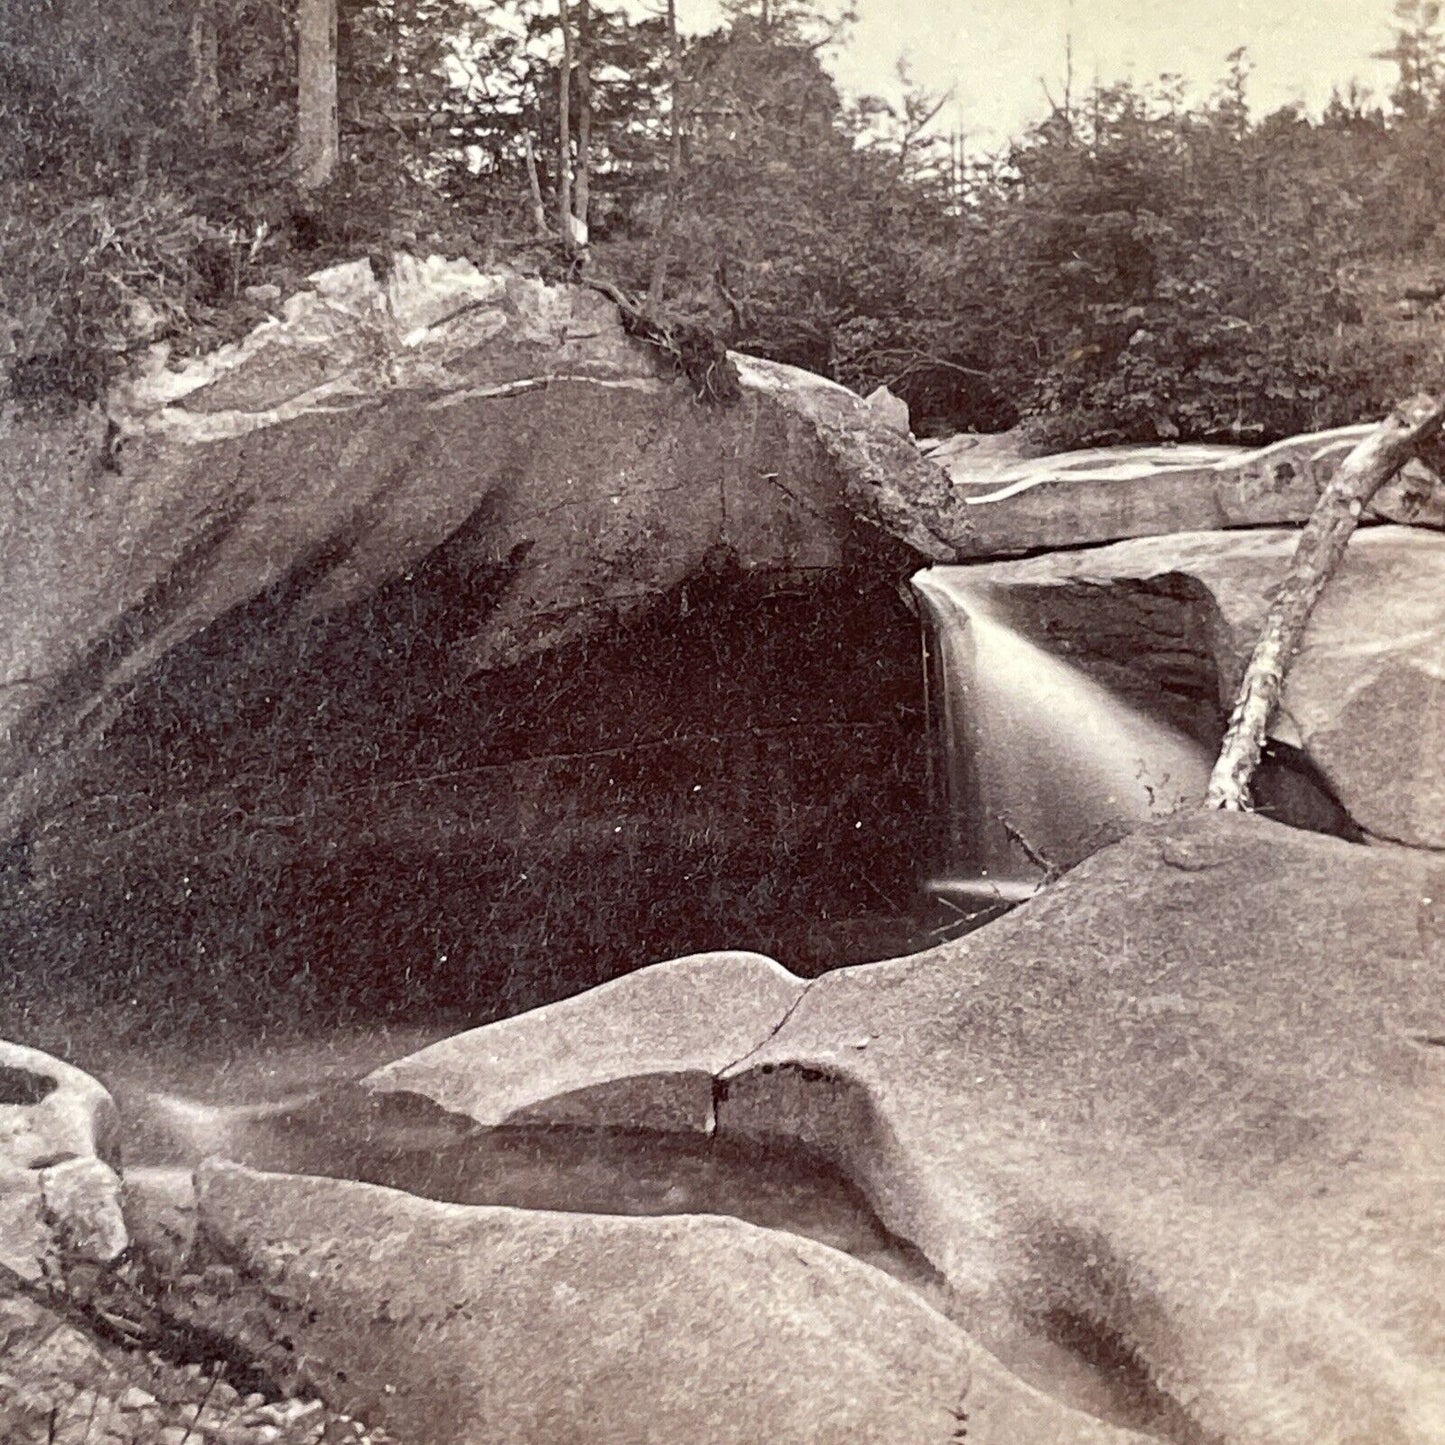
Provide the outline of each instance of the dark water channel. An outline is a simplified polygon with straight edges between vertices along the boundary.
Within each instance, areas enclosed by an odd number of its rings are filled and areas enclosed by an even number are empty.
[[[692,1214],[729,1216],[817,1241],[896,1278],[933,1308],[967,1329],[971,1323],[961,1300],[918,1250],[889,1232],[861,1190],[826,1160],[789,1142],[759,1143],[697,1135],[569,1127],[482,1128],[412,1095],[374,1096],[337,1077],[347,1064],[376,1062],[366,1039],[309,1058],[300,1047],[263,1068],[239,1063],[228,1072],[230,1096],[258,1100],[249,1104],[211,1103],[142,1086],[131,1069],[109,1075],[126,1120],[126,1164],[190,1167],[209,1154],[219,1154],[258,1169],[361,1181],[444,1202],[633,1216]],[[1018,1376],[1075,1408],[1117,1424],[1174,1435],[1168,1409],[1135,1361],[1060,1321],[982,1341]],[[278,1098],[278,1089],[307,1077],[324,1081],[317,1092]]]

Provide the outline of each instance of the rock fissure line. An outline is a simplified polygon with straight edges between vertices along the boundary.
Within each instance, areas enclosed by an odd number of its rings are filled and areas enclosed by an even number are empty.
[[[1357,825],[1367,841],[1385,846],[1396,847],[1413,852],[1436,855],[1445,855],[1445,844],[1434,844],[1423,842],[1406,840],[1357,823]]]
[[[513,526],[523,526],[576,508],[577,500],[570,497],[553,505],[524,514],[512,520]],[[677,493],[688,490],[692,483],[683,482],[647,488],[630,488],[627,493],[628,497],[652,497]]]
[[[795,999],[791,1002],[777,1022],[761,1040],[737,1059],[714,1074],[714,1106],[726,1097],[728,1076],[740,1068],[776,1039],[819,980],[815,978],[806,982]]]
[[[548,388],[554,384],[570,383],[596,386],[606,389],[652,391],[660,389],[660,384],[651,378],[607,378],[585,374],[553,373],[540,377],[524,378],[487,387],[476,387],[451,392],[428,403],[427,410],[442,410],[465,401],[506,398]]]
[[[497,297],[473,299],[444,314],[436,319],[411,328],[401,337],[401,344],[406,347],[414,346],[424,337],[448,325],[462,316],[485,310],[494,311],[504,326],[506,317]],[[391,288],[384,285],[380,288],[382,304],[389,320],[395,325],[400,319],[397,314]]]
[[[197,445],[237,439],[311,415],[345,415],[381,406],[382,397],[366,393],[363,374],[352,372],[325,382],[260,413],[233,409],[199,413],[183,406],[165,406],[133,427],[141,431],[154,429],[167,432],[173,440]],[[341,397],[349,398],[348,405],[323,406],[318,403]],[[120,425],[125,432],[127,418],[122,417]]]
[[[782,481],[779,473],[768,472],[759,474],[760,479],[767,482],[786,497],[803,512],[819,520],[824,520],[824,514],[807,503]],[[874,519],[865,517],[861,519],[870,522]]]
[[[887,724],[862,721],[817,721],[791,723],[770,728],[753,728],[722,732],[688,733],[669,737],[642,739],[611,747],[577,751],[527,755],[440,773],[357,785],[331,795],[336,800],[378,792],[457,781],[515,767],[573,762],[625,755],[633,752],[704,743],[717,743],[745,737],[760,738],[783,736],[800,730],[819,731],[869,731],[887,728]],[[266,821],[295,822],[309,815],[299,814]]]

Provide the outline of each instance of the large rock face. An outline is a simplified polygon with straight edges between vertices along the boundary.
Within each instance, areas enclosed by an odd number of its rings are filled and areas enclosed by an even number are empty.
[[[786,1137],[821,1151],[861,1184],[887,1226],[917,1246],[957,1293],[955,1317],[1016,1368],[1061,1394],[1072,1388],[1056,1353],[1111,1359],[1160,1438],[1286,1445],[1425,1445],[1445,1431],[1445,1249],[1439,1158],[1445,1139],[1439,1045],[1445,1013],[1445,875],[1431,855],[1361,847],[1241,816],[1196,813],[1168,821],[1101,853],[1003,922],[934,952],[821,977],[720,1079],[717,1137]],[[686,1008],[697,1068],[714,1059],[709,1022]],[[500,1036],[470,1042],[494,1076]],[[672,1070],[686,1072],[685,1038],[672,1035]],[[469,1085],[459,1049],[452,1097]],[[377,1080],[389,1089],[408,1076],[402,1064]],[[443,1092],[418,1069],[418,1089]],[[669,1013],[661,979],[653,1007]]]
[[[954,437],[929,450],[930,459],[947,471],[951,484],[947,512],[931,522],[963,560],[1196,530],[1274,526],[1304,521],[1344,457],[1371,429],[1363,425],[1289,439],[1260,449],[1203,445],[1110,447],[1040,457],[1017,434]],[[1376,496],[1365,518],[1445,529],[1445,491],[1437,474],[1423,462],[1412,462]]]
[[[8,894],[0,948],[32,977],[102,954],[116,976],[169,961],[209,979],[345,975],[363,992],[401,967],[449,1002],[505,1012],[599,981],[632,959],[737,943],[762,947],[810,895],[816,916],[848,917],[863,895],[907,894],[909,862],[890,832],[913,811],[919,720],[913,620],[894,587],[920,558],[948,553],[915,519],[914,498],[942,494],[943,476],[847,391],[795,370],[740,358],[742,401],[707,407],[624,334],[615,309],[591,290],[401,256],[383,283],[365,262],[327,270],[246,341],[173,371],[160,364],[112,399],[113,432],[97,417],[64,436],[50,423],[5,416],[0,444],[0,839],[0,890]],[[898,786],[864,788],[835,759],[840,748]],[[721,918],[760,923],[730,938]]]
[[[943,478],[848,391],[791,369],[741,358],[744,401],[724,411],[697,405],[684,384],[660,380],[648,351],[625,338],[615,309],[594,292],[401,256],[384,284],[365,261],[329,269],[246,340],[172,372],[162,363],[112,398],[113,431],[102,447],[80,429],[67,446],[46,424],[6,418],[0,548],[7,580],[0,699],[11,814],[29,798],[21,778],[111,718],[126,688],[167,650],[268,589],[287,588],[294,613],[324,615],[407,575],[441,544],[461,533],[479,587],[471,626],[451,644],[466,668],[496,668],[570,639],[723,563],[794,579],[830,569],[897,536],[928,556],[947,552],[915,519],[910,494],[938,492]]]
[[[1445,541],[1430,532],[1387,526],[1359,532],[1311,618],[1302,649],[1292,662],[1271,731],[1286,748],[1301,749],[1355,825],[1376,839],[1445,848]],[[996,599],[1015,627],[1107,682],[1111,689],[1157,710],[1167,703],[1171,719],[1212,743],[1263,621],[1272,589],[1284,574],[1298,538],[1292,531],[1204,533],[1135,540],[1104,548],[967,569],[967,581]]]

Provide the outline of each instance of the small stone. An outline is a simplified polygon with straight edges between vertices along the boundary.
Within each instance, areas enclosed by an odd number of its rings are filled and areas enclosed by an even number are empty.
[[[217,1380],[214,1385],[211,1396],[212,1403],[219,1407],[232,1407],[238,1405],[240,1399],[239,1392],[229,1382],[222,1380]]]
[[[258,1419],[282,1427],[288,1427],[323,1410],[323,1403],[319,1400],[288,1399],[259,1408],[255,1413]]]
[[[875,419],[883,425],[906,435],[910,433],[911,422],[909,408],[906,402],[895,394],[885,385],[879,385],[865,399]]]
[[[189,1171],[178,1167],[127,1168],[122,1180],[122,1208],[134,1251],[163,1277],[178,1277],[189,1262],[193,1247],[196,1226],[194,1192]]]
[[[145,342],[155,339],[166,324],[166,317],[157,307],[143,297],[133,297],[127,303],[125,310],[126,325],[132,340]]]
[[[241,1402],[243,1408],[249,1411],[258,1409],[267,1403],[265,1396],[257,1391],[245,1396]]]
[[[40,1196],[58,1242],[87,1259],[103,1263],[116,1259],[129,1245],[120,1199],[121,1184],[115,1172],[97,1157],[69,1159],[39,1172]]]
[[[118,1397],[117,1404],[122,1411],[137,1411],[156,1406],[158,1402],[155,1396],[136,1386],[130,1386]]]
[[[242,293],[250,300],[261,302],[271,302],[279,300],[281,296],[281,290],[279,286],[271,283],[262,283],[245,286]]]

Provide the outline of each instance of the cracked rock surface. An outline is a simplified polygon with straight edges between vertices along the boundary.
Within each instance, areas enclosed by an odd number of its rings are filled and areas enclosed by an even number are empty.
[[[785,1132],[820,1149],[863,1185],[886,1224],[917,1244],[967,1300],[962,1317],[1005,1354],[1022,1331],[1091,1337],[1129,1355],[1157,1400],[1159,1429],[1175,1438],[1257,1442],[1427,1442],[1445,1430],[1445,1196],[1439,1160],[1445,1139],[1445,1081],[1439,1049],[1425,1042],[1445,1016],[1444,871],[1433,856],[1354,846],[1235,814],[1183,815],[1102,852],[1007,919],[930,954],[833,974],[815,982],[783,1030],[726,1085],[719,1133]]]
[[[755,1050],[720,1080],[717,1138],[788,1139],[821,1153],[861,1187],[887,1228],[918,1247],[956,1295],[952,1316],[1020,1374],[1068,1397],[1067,1372],[1039,1348],[1110,1360],[1157,1438],[1285,1445],[1433,1442],[1445,1432],[1445,1175],[1445,1054],[1445,867],[1428,853],[1362,847],[1237,814],[1180,815],[1103,851],[1006,919],[931,953],[832,973],[809,983],[781,1025],[758,1029]],[[699,1072],[717,1061],[706,1021],[688,1001],[691,977],[682,969],[627,979],[664,1019],[677,982]],[[479,1030],[448,1059],[460,1078],[473,1051],[485,1076],[505,1077],[504,1037]],[[610,1068],[605,1051],[570,1064],[600,1082]],[[679,1029],[669,1043],[670,1068],[686,1074],[687,1039]],[[540,1048],[553,1015],[534,1015],[527,1047]],[[587,995],[572,1002],[568,1034],[587,1008]],[[720,971],[718,1013],[726,1015],[725,970]],[[997,1440],[1038,1438],[1003,1426]],[[648,1128],[645,1099],[630,1123]]]
[[[805,985],[773,960],[751,953],[725,952],[679,958],[623,977],[581,995],[443,1041],[370,1074],[365,1087],[377,1094],[412,1093],[484,1126],[545,1123],[627,1127],[645,1118],[651,1128],[705,1132],[713,1129],[714,1079],[781,1024]]]

